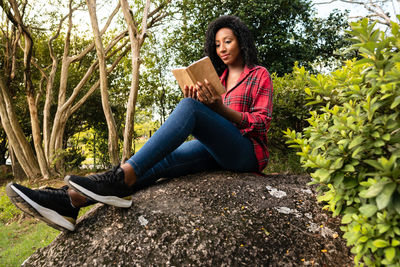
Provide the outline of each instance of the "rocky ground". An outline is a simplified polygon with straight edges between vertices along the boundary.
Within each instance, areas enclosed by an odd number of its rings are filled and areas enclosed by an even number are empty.
[[[75,231],[61,234],[47,247],[39,250],[24,263],[25,266],[152,266],[156,265],[171,266],[237,266],[241,265],[260,266],[353,266],[352,257],[339,229],[340,219],[331,217],[327,212],[322,211],[322,206],[316,203],[315,191],[305,183],[309,182],[309,176],[282,175],[269,175],[265,177],[252,174],[241,174],[226,172],[214,172],[197,174],[162,182],[135,194],[132,208],[124,209],[97,204],[94,209],[80,220]]]

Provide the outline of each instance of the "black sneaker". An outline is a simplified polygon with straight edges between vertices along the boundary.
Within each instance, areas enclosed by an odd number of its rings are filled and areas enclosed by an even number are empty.
[[[69,186],[65,186],[59,189],[51,188],[37,189],[33,190],[15,183],[9,183],[6,187],[6,193],[15,206],[24,212],[43,221],[52,227],[62,231],[65,230],[74,231],[79,209],[72,206],[67,191]]]
[[[89,198],[102,203],[119,207],[128,208],[132,205],[132,189],[125,184],[124,179],[124,174],[123,170],[119,166],[115,166],[114,168],[104,173],[91,175],[84,177],[80,176],[70,175],[66,176],[64,180],[69,186],[78,192]]]

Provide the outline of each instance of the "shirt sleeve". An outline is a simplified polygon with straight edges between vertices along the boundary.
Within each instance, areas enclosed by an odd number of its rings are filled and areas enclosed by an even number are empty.
[[[251,95],[253,100],[248,112],[242,112],[242,118],[237,127],[242,130],[243,133],[252,137],[258,137],[261,135],[265,135],[269,128],[272,116],[273,90],[272,81],[270,76],[268,72],[265,70],[260,73],[259,77],[256,77],[256,80],[251,82]]]

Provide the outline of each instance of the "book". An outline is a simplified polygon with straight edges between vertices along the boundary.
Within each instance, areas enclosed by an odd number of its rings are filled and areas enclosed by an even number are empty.
[[[221,95],[226,92],[225,88],[222,84],[214,67],[209,57],[205,57],[193,63],[187,67],[173,69],[172,72],[178,82],[179,85],[183,92],[185,84],[189,86],[194,85],[198,82],[204,83],[204,79],[207,79],[208,81],[220,96]]]

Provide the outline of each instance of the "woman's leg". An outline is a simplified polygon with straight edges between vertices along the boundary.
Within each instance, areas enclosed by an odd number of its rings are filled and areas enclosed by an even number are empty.
[[[163,166],[178,168],[179,164],[174,161],[164,164],[171,156],[167,157],[185,141],[190,134],[196,137],[220,168],[228,170],[244,172],[257,171],[258,165],[254,152],[252,141],[242,136],[240,132],[233,124],[198,101],[188,98],[184,98],[167,120],[136,154],[128,160],[126,164],[102,174],[96,174],[85,177],[70,175],[65,178],[66,183],[75,190],[88,197],[100,202],[121,207],[128,207],[132,204],[131,199],[127,199],[135,188],[130,185],[137,181],[143,181],[146,177],[147,172],[157,165],[160,169],[159,174],[164,173]],[[182,159],[189,166],[194,166],[194,158]],[[200,170],[207,170],[203,165],[195,165]],[[151,179],[158,178],[153,175]]]
[[[204,171],[218,170],[222,169],[202,143],[197,140],[192,140],[194,141],[185,142],[143,174],[133,186],[138,190],[154,183],[161,178],[172,178],[182,176],[193,173]]]
[[[256,156],[255,158],[252,142],[247,138],[242,136],[239,130],[230,122],[201,103],[190,98],[185,98],[179,104],[163,125],[159,129],[138,152],[127,161],[133,168],[138,179],[160,161],[182,144],[190,134],[197,138],[222,169],[237,171],[257,171],[258,166]]]

